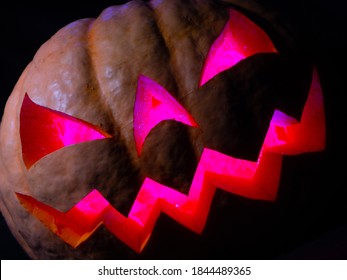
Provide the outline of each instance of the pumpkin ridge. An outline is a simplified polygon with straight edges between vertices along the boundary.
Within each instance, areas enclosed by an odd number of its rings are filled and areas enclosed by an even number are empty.
[[[186,185],[179,188],[184,193],[188,193],[190,185],[193,179],[194,172],[198,162],[201,155],[201,150],[195,147],[194,140],[196,133],[201,134],[201,128],[198,128],[199,132],[193,132],[191,128],[185,126],[183,129],[185,136],[190,140],[185,143],[189,145],[188,149],[193,157],[194,167],[188,183],[186,181]],[[168,39],[164,35],[164,28],[161,22],[160,17],[161,16],[158,10],[154,8],[153,0],[150,3],[153,10],[158,29],[162,39],[165,45],[165,49],[167,50],[169,58],[169,71],[174,74],[177,67],[177,65],[174,65],[174,59],[173,55],[174,51],[174,47],[169,44]],[[189,99],[186,97],[197,92],[197,88],[188,92],[184,92],[180,86],[176,75],[172,75],[174,82],[177,99],[183,107],[189,110]]]
[[[173,81],[173,90],[169,93],[172,94],[184,107],[185,105],[183,102],[184,97],[180,91],[178,86],[178,82],[176,77],[172,63],[172,55],[173,51],[164,35],[163,31],[165,30],[161,27],[163,27],[160,21],[160,17],[159,12],[156,8],[153,3],[153,1],[146,5],[153,11],[153,16],[157,33],[157,34],[160,38],[164,48],[162,51],[164,51],[168,58],[168,70],[171,75],[171,77]]]
[[[170,82],[171,89],[169,92],[184,108],[188,108],[186,96],[190,94],[194,94],[194,90],[186,93],[180,89],[179,82],[177,79],[177,71],[175,71],[174,58],[175,49],[164,34],[167,32],[164,24],[161,19],[162,13],[157,7],[157,1],[153,0],[143,4],[147,7],[152,10],[156,34],[162,43],[162,47],[161,52],[164,52],[168,62],[166,67],[168,72],[170,73],[171,83]],[[180,142],[184,141],[184,145],[186,148],[184,152],[189,154],[192,158],[192,162],[185,167],[187,179],[180,185],[177,184],[177,181],[169,178],[173,176],[173,173],[166,176],[159,181],[172,188],[180,191],[186,194],[189,190],[197,164],[201,154],[199,150],[194,147],[194,141],[192,141],[192,134],[189,130],[193,129],[186,126],[179,125],[180,133],[176,140]],[[167,90],[168,90],[165,85],[161,85]],[[155,134],[151,132],[150,135]]]
[[[252,201],[236,192],[230,195],[226,191],[229,185],[242,193],[247,188],[235,185],[231,174],[249,174],[247,167],[258,166],[257,158],[250,159],[264,141],[263,128],[271,130],[267,123],[267,109],[276,104],[277,96],[289,96],[293,103],[282,102],[288,107],[297,106],[297,92],[296,79],[301,79],[300,63],[287,75],[280,75],[287,64],[279,63],[282,68],[272,67],[266,57],[249,59],[215,76],[211,81],[200,87],[199,82],[208,51],[228,20],[229,10],[225,0],[130,0],[125,4],[108,7],[93,19],[77,20],[55,34],[38,51],[29,67],[12,93],[5,114],[4,125],[0,127],[0,207],[16,237],[30,256],[35,259],[73,259],[166,258],[213,258],[254,254],[265,245],[263,237],[270,233],[269,238],[282,238],[269,222],[281,222],[280,215],[292,209],[287,203],[298,198],[292,195],[299,187],[305,192],[312,188],[306,184],[317,167],[308,167],[305,160],[298,166],[285,166],[283,175],[278,171],[279,164],[272,164],[277,168],[262,168],[261,185],[272,178],[285,180],[279,182],[283,191],[276,203],[283,204],[282,212],[262,201]],[[94,141],[64,148],[44,159],[28,172],[23,165],[18,117],[22,98],[26,91],[40,105],[82,119],[99,127],[115,137],[104,141]],[[146,214],[145,208],[153,209],[151,222],[157,219],[149,245],[141,254],[136,254],[121,242],[105,227],[94,231],[89,241],[78,248],[71,248],[47,229],[19,203],[14,193],[22,193],[65,213],[73,209],[81,210],[82,216],[76,223],[97,216],[116,223],[121,216],[131,217],[135,213]],[[147,136],[141,158],[137,156],[133,128],[134,99],[139,75],[145,75],[164,87],[189,113],[198,122],[200,129],[192,128],[171,119],[159,123]],[[180,198],[191,197],[194,205],[199,197],[207,198],[210,209],[206,222],[206,230],[199,236],[177,223],[177,210],[183,204],[175,202],[173,194]],[[94,204],[76,203],[93,189],[98,191],[109,204],[108,209],[114,208],[119,214],[91,211]],[[271,127],[278,137],[268,137],[272,154],[278,159],[283,157],[272,143],[285,143],[290,140],[285,121],[277,120],[281,115],[276,116],[276,126]],[[64,231],[59,221],[53,223],[58,234]],[[152,188],[142,188],[143,181],[153,181]],[[213,184],[221,186],[215,197],[208,195],[215,191]],[[232,6],[247,6],[234,0]],[[208,191],[200,192],[199,186],[207,187]],[[289,164],[302,162],[295,157]],[[240,237],[242,242],[229,242]],[[141,207],[132,209],[136,201]],[[252,185],[258,194],[259,185]],[[274,79],[283,76],[291,78],[285,79]],[[267,187],[262,194],[267,197]],[[73,210],[73,216],[81,212]],[[137,199],[138,192],[144,195]],[[225,167],[233,172],[225,172]],[[228,157],[235,159],[227,162]],[[189,214],[182,221],[189,219]],[[253,16],[252,9],[248,14]]]
[[[110,106],[108,106],[103,97],[102,91],[96,70],[95,63],[95,57],[93,49],[92,40],[92,34],[91,34],[93,26],[95,22],[95,20],[89,22],[88,28],[86,32],[86,54],[89,61],[89,72],[92,90],[97,97],[98,101],[102,108],[101,112],[102,110],[106,115],[108,120],[110,120],[111,124],[110,128],[106,128],[107,132],[114,136],[114,129],[116,125],[116,120],[115,120],[111,110]]]
[[[156,20],[159,30],[169,54],[169,63],[170,71],[174,73],[174,77],[177,88],[177,99],[192,115],[195,119],[198,110],[193,110],[192,106],[196,97],[199,93],[198,80],[202,71],[205,59],[208,53],[210,46],[223,28],[228,19],[228,15],[217,5],[213,1],[209,2],[186,1],[154,1],[150,2],[155,14]],[[203,143],[197,139],[201,139],[205,129],[202,127],[197,130],[195,129],[186,128],[188,138],[190,139],[189,143],[194,154],[196,163],[202,154]],[[206,28],[207,22],[212,23],[213,28],[209,28],[204,31],[201,37],[200,29]],[[209,11],[214,9],[215,15],[210,15]],[[221,16],[221,19],[213,18]],[[173,24],[172,22],[179,24]]]
[[[96,60],[98,59],[98,50],[95,50],[95,41],[93,37],[95,24],[97,19],[95,19],[88,23],[88,28],[86,29],[85,40],[85,50],[88,61],[88,71],[89,79],[91,83],[92,91],[97,103],[101,107],[100,111],[104,114],[106,119],[110,122],[104,130],[108,132],[112,137],[111,141],[116,142],[111,144],[112,145],[120,146],[129,149],[129,145],[125,140],[122,134],[121,128],[130,124],[124,124],[122,125],[116,120],[111,107],[116,105],[107,102],[106,95],[108,94],[101,85],[102,81],[100,81],[96,64]],[[130,202],[120,206],[117,200],[119,190],[115,185],[106,191],[102,192],[109,198],[113,205],[118,207],[120,212],[124,214],[128,212],[128,208],[132,205]],[[140,177],[137,171],[139,167],[137,166],[136,162],[129,152],[122,153],[123,161],[126,161],[128,166],[128,170],[134,170],[133,175],[137,178],[133,181],[139,181]],[[127,191],[129,197],[135,196],[137,190],[140,186],[140,182]],[[131,197],[128,201],[132,201]]]

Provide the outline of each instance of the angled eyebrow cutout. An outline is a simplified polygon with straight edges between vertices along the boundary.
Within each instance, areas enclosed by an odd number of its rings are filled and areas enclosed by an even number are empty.
[[[166,89],[151,79],[143,75],[140,75],[138,81],[133,114],[134,114],[133,118],[134,124],[133,124],[136,147],[139,156],[140,156],[145,139],[153,128],[162,121],[167,120],[174,120],[194,127],[198,127],[198,125],[193,118],[181,104],[172,96],[168,93]]]
[[[83,120],[73,117],[69,115],[37,104],[32,101],[27,93],[26,93],[24,97],[20,113],[20,134],[22,146],[22,153],[24,162],[27,168],[28,169],[39,160],[43,157],[53,152],[66,146],[85,142],[95,140],[107,138],[111,138],[111,136],[96,126]]]
[[[259,27],[253,22],[241,13],[235,10],[230,9],[229,14],[229,19],[221,33],[212,44],[205,60],[199,84],[199,87],[203,86],[207,82],[221,72],[232,67],[242,60],[259,53],[277,53],[276,49],[268,35]]]

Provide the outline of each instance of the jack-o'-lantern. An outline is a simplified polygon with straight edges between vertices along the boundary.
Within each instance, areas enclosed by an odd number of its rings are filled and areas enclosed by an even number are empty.
[[[238,214],[232,206],[231,197],[241,197],[244,204],[249,200],[270,204],[275,202],[281,183],[282,160],[284,156],[299,156],[304,153],[321,152],[325,146],[325,126],[323,97],[317,72],[312,64],[286,51],[282,53],[280,43],[274,41],[266,30],[239,9],[218,1],[135,1],[105,9],[97,19],[84,19],[73,22],[60,30],[40,48],[21,76],[7,103],[1,126],[1,210],[20,243],[32,258],[80,258],[85,259],[178,257],[182,258],[221,257],[230,249],[225,236],[232,238],[232,226],[226,226],[222,235],[218,232]]]

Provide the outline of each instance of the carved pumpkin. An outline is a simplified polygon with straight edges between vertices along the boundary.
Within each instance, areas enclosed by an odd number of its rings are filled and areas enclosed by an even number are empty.
[[[325,143],[324,111],[318,75],[311,63],[283,48],[282,42],[276,41],[240,11],[223,3],[208,1],[132,1],[126,4],[108,8],[96,19],[78,20],[61,29],[41,47],[20,78],[8,101],[1,124],[0,139],[2,213],[19,242],[32,258],[193,258],[221,258],[236,245],[230,245],[235,227],[243,225],[238,211],[255,199],[257,207],[269,207],[276,199],[280,182],[282,156],[321,151]]]

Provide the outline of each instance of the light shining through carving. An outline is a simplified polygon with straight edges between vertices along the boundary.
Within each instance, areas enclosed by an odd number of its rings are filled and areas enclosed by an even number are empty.
[[[60,112],[39,105],[35,103],[29,98],[28,94],[25,94],[20,113],[20,133],[22,148],[23,159],[27,168],[29,168],[37,161],[43,157],[63,147],[88,141],[102,139],[111,137],[111,136],[94,125],[82,120]]]
[[[212,45],[206,58],[200,81],[199,86],[203,85],[219,73],[232,67],[242,60],[254,54],[268,52],[277,52],[273,44],[267,34],[254,23],[242,14],[234,10],[230,10],[230,17],[222,32]]]
[[[184,124],[196,127],[198,126],[193,118],[182,105],[167,92],[166,89],[151,79],[143,75],[138,78],[138,82],[134,107],[133,119],[134,131],[134,135],[137,151],[140,156],[145,139],[153,128],[163,120],[173,120],[184,123]]]
[[[272,201],[276,199],[280,178],[283,155],[294,155],[304,153],[322,151],[325,147],[325,118],[322,92],[317,73],[315,70],[306,103],[300,120],[297,120],[275,109],[257,161],[250,161],[229,156],[208,148],[204,148],[187,195],[159,183],[149,178],[145,178],[128,215],[124,216],[107,201],[97,189],[92,191],[67,212],[61,212],[43,203],[28,195],[16,193],[20,203],[49,229],[71,246],[76,247],[86,240],[101,226],[105,227],[120,240],[137,252],[141,252],[149,239],[159,216],[164,213],[185,227],[199,234],[204,229],[214,195],[217,188],[233,194],[253,199]],[[102,138],[111,137],[94,126],[83,121],[35,104],[25,95],[20,116],[23,159],[28,168],[40,158],[65,146]],[[203,85],[217,74],[233,66],[243,59],[260,52],[276,52],[271,40],[261,29],[239,12],[231,10],[229,20],[221,34],[212,45],[203,68],[199,86]],[[198,126],[191,115],[160,85],[146,76],[141,75],[138,80],[133,119],[135,144],[139,156],[147,136],[154,127],[164,120],[174,120],[192,126]]]
[[[96,189],[91,192],[77,204],[67,212],[63,213],[29,196],[17,193],[18,198],[22,205],[52,231],[70,245],[76,247],[91,236],[99,226],[103,225],[112,233],[136,252],[141,252],[149,239],[160,213],[165,213],[182,225],[197,233],[201,233],[205,225],[215,191],[218,188],[234,194],[253,199],[274,201],[277,194],[281,171],[282,155],[288,155],[320,151],[325,148],[325,127],[323,99],[319,81],[315,71],[311,87],[300,123],[280,111],[275,112],[261,150],[258,160],[254,162],[228,156],[219,152],[205,148],[202,154],[195,173],[188,195],[183,194],[173,189],[147,178],[144,181],[127,218],[113,207],[109,203]]]

